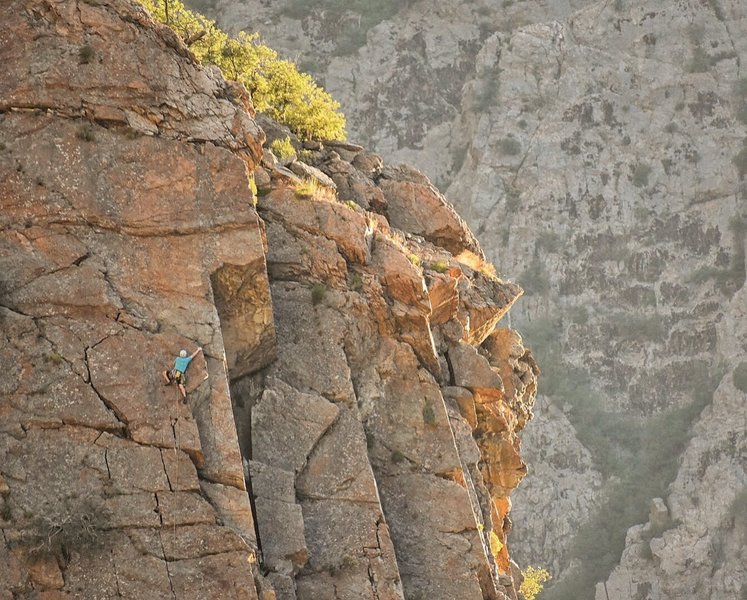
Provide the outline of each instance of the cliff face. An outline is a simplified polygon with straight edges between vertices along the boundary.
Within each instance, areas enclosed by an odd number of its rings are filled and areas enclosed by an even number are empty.
[[[289,170],[261,147],[265,140],[245,91],[198,65],[171,31],[156,25],[133,3],[116,0],[68,2],[17,0],[5,14],[0,53],[7,75],[0,84],[0,309],[2,362],[6,366],[0,410],[0,598],[476,598],[515,598],[519,575],[507,552],[509,495],[526,473],[517,434],[531,417],[538,369],[516,331],[496,326],[522,292],[493,275],[471,231],[423,175],[409,168],[386,166],[380,157],[352,144],[307,144]],[[187,370],[188,402],[160,379],[180,348],[203,348]],[[298,173],[317,182],[318,190],[305,196]],[[269,139],[287,132],[264,120]]]
[[[355,137],[419,166],[439,183],[483,242],[487,254],[504,272],[516,275],[528,295],[510,312],[539,356],[545,374],[540,384],[541,409],[524,436],[531,473],[516,493],[514,548],[523,561],[547,566],[584,589],[565,588],[558,597],[594,597],[594,582],[614,578],[595,592],[602,598],[741,597],[747,580],[731,529],[747,484],[744,468],[744,344],[733,345],[745,280],[745,61],[745,5],[740,2],[505,2],[500,6],[476,3],[376,3],[377,11],[342,3],[271,3],[219,0],[200,3],[225,26],[259,31],[317,73],[350,114],[363,113],[350,124]],[[655,502],[653,523],[646,525],[650,502],[660,495],[666,502]],[[705,489],[719,500],[704,502]]]

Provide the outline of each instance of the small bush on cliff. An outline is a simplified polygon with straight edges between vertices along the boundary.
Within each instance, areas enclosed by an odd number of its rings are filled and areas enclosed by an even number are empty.
[[[402,463],[406,458],[404,454],[400,451],[396,450],[392,452],[391,457],[390,457],[392,462],[396,464]]]
[[[734,164],[737,169],[739,176],[740,180],[744,179],[747,174],[747,137],[743,141],[743,146],[738,154],[732,159],[732,163]]]
[[[631,166],[632,178],[633,185],[637,187],[646,187],[649,183],[649,177],[652,170],[650,166],[642,162],[638,162]]]
[[[514,138],[509,136],[510,137],[501,138],[498,142],[498,147],[501,153],[508,155],[517,155],[521,152],[522,148],[521,143]]]
[[[270,144],[270,148],[274,155],[281,160],[285,160],[295,156],[296,152],[292,144],[290,139],[287,137],[283,139],[276,139]]]
[[[79,64],[86,64],[90,63],[93,58],[95,54],[94,50],[91,46],[86,44],[79,49]]]
[[[447,261],[443,260],[437,260],[429,265],[431,269],[439,273],[444,273],[448,271],[449,265]]]
[[[423,417],[424,421],[427,425],[434,426],[436,425],[436,418],[435,411],[433,406],[430,402],[426,402],[422,410]]]
[[[312,198],[319,192],[320,188],[318,181],[312,178],[308,178],[300,181],[294,186],[294,193],[299,198]]]
[[[544,583],[551,579],[550,573],[545,569],[529,566],[522,573],[524,579],[518,591],[524,596],[525,600],[534,600],[544,587]]]
[[[93,127],[89,122],[84,124],[80,125],[76,131],[76,137],[84,141],[89,142],[94,141],[95,137]]]
[[[742,362],[734,369],[733,376],[733,380],[735,387],[741,391],[747,394],[747,362]]]
[[[307,74],[299,71],[293,62],[280,59],[275,51],[260,43],[258,34],[248,34],[241,32],[237,38],[233,38],[219,28],[215,22],[186,8],[180,0],[168,0],[168,16],[165,3],[159,0],[140,0],[146,9],[159,21],[168,25],[177,32],[200,62],[217,65],[226,78],[241,82],[251,93],[255,109],[286,125],[299,136],[308,139],[345,139],[345,118],[339,111],[340,105]]]
[[[313,286],[311,290],[311,294],[312,300],[313,305],[317,305],[322,302],[326,294],[327,290],[327,285],[321,282],[316,282]]]

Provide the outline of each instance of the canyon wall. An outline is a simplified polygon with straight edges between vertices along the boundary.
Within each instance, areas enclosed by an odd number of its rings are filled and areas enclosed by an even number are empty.
[[[677,598],[691,594],[706,598],[741,598],[747,586],[741,551],[732,531],[745,497],[745,344],[735,338],[745,277],[745,195],[746,153],[745,5],[734,0],[672,1],[441,3],[235,2],[231,0],[203,0],[194,2],[225,27],[258,31],[319,77],[351,116],[350,137],[422,168],[446,193],[482,241],[486,254],[501,271],[515,277],[528,293],[508,315],[536,352],[543,370],[536,418],[523,434],[530,475],[515,493],[513,549],[523,562],[548,567],[561,582],[543,598]]]

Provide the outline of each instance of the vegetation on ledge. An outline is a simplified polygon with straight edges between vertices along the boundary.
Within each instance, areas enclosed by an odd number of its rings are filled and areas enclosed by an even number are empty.
[[[216,65],[226,78],[240,82],[249,90],[256,110],[287,126],[302,139],[341,140],[346,139],[345,118],[340,111],[340,105],[307,74],[299,71],[294,63],[279,58],[277,52],[259,42],[259,35],[241,32],[237,38],[232,37],[218,27],[215,22],[186,8],[180,0],[140,0],[156,20],[168,25],[177,32],[197,58],[203,63]]]

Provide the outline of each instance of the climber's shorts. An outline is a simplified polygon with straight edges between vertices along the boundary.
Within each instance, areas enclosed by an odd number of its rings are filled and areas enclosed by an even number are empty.
[[[168,373],[168,377],[170,382],[186,386],[186,381],[185,374],[175,369],[171,369]]]

